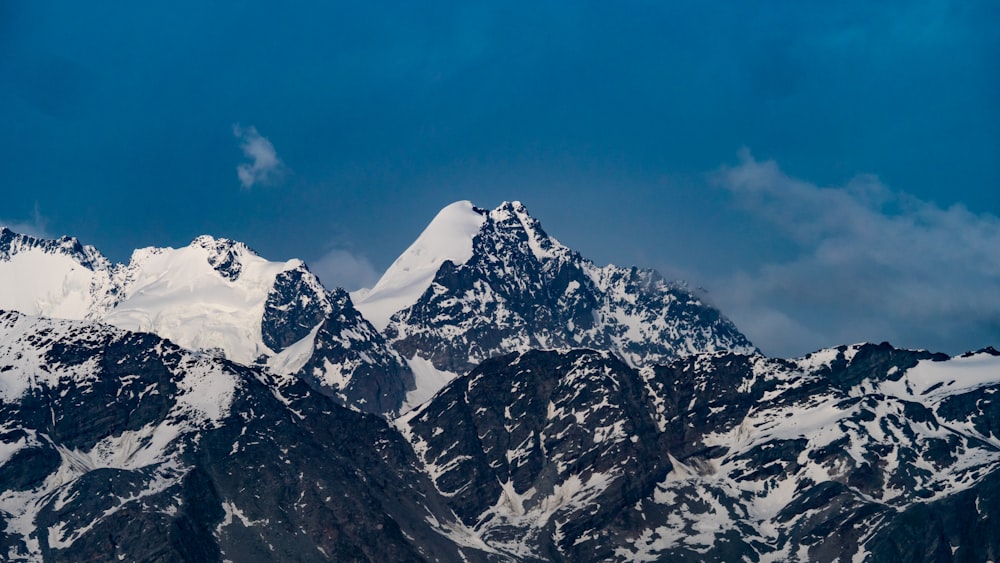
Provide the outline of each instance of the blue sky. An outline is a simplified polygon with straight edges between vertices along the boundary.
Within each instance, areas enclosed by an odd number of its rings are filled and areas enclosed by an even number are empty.
[[[244,240],[268,259],[305,258],[331,285],[364,286],[408,245],[441,206],[462,198],[490,208],[505,200],[521,199],[553,236],[598,262],[651,267],[709,289],[709,295],[765,352],[787,356],[838,343],[871,340],[954,352],[1000,343],[1000,5],[992,0],[810,3],[800,2],[465,3],[211,2],[36,2],[6,0],[0,4],[0,155],[0,223],[48,235],[71,234],[122,261],[135,246],[182,246],[201,233]]]

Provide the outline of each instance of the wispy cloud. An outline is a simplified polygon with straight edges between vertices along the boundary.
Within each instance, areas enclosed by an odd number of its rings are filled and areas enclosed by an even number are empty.
[[[256,128],[252,126],[244,128],[239,125],[233,125],[233,134],[240,141],[240,145],[245,157],[251,161],[242,163],[237,166],[237,173],[243,188],[249,189],[258,184],[268,185],[280,180],[285,170],[284,163],[279,159],[272,143],[265,137],[259,134]]]
[[[764,264],[752,271],[742,271],[718,283],[717,298],[734,319],[768,352],[784,355],[804,352],[803,346],[821,347],[858,340],[890,340],[900,345],[921,347],[924,342],[943,342],[955,352],[1000,341],[1000,219],[992,215],[974,214],[960,204],[945,208],[887,188],[875,176],[859,175],[842,187],[821,187],[786,175],[774,161],[757,161],[744,149],[738,166],[724,168],[714,177],[746,210],[774,223],[796,246],[799,254],[791,260]],[[977,342],[986,333],[994,342]]]
[[[370,261],[364,256],[355,254],[347,250],[337,248],[331,250],[318,259],[309,264],[310,270],[317,275],[327,288],[341,287],[351,291],[372,287],[377,280],[379,276]]]
[[[39,238],[45,238],[50,239],[55,237],[47,229],[48,220],[41,215],[37,203],[30,220],[9,220],[0,218],[0,227],[6,227],[15,232],[32,236]]]

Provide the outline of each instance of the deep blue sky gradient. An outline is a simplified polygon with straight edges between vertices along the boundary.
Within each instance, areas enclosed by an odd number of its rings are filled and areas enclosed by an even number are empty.
[[[885,323],[863,331],[840,303],[782,302],[773,295],[733,296],[741,274],[759,281],[768,266],[793,262],[812,251],[752,202],[718,182],[719,169],[744,165],[736,153],[748,147],[755,162],[774,161],[786,176],[818,186],[846,187],[858,174],[874,174],[885,189],[943,209],[959,204],[988,224],[1000,214],[1000,6],[994,0],[846,2],[551,2],[543,3],[241,2],[36,2],[9,0],[0,3],[0,195],[0,221],[33,226],[53,235],[72,234],[118,261],[139,245],[180,246],[202,233],[241,239],[272,260],[299,257],[318,263],[330,250],[343,251],[381,271],[407,246],[440,207],[461,198],[489,208],[509,199],[523,200],[551,234],[599,263],[638,264],[688,278],[731,304],[742,327],[758,322],[750,304],[755,299],[792,320],[780,329],[747,328],[765,351],[789,354],[849,339],[893,339],[902,345],[960,350],[1000,341],[1000,320],[978,319],[960,335],[911,330],[917,319],[889,312]],[[271,142],[286,168],[277,181],[244,189],[235,172],[244,158],[232,126],[254,127]],[[372,277],[371,271],[332,281],[355,286]]]

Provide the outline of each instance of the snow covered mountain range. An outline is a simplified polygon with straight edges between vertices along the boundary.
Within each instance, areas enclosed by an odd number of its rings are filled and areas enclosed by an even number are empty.
[[[279,375],[297,375],[347,404],[373,413],[394,413],[428,399],[448,381],[489,357],[533,348],[590,347],[615,351],[633,365],[647,365],[688,353],[722,350],[752,351],[752,344],[727,320],[679,283],[668,283],[655,272],[609,266],[600,269],[548,236],[520,203],[506,203],[489,212],[463,201],[446,207],[357,304],[341,289],[325,289],[302,261],[271,262],[259,256],[243,243],[201,235],[184,248],[147,248],[136,250],[127,264],[112,264],[95,249],[71,238],[44,240],[0,230],[0,278],[11,281],[0,290],[0,309],[56,318],[99,321],[127,330],[154,333],[186,348],[212,353],[245,365],[261,365]]]
[[[0,276],[5,282],[0,294],[0,309],[62,319],[97,321],[135,332],[152,332],[187,349],[210,353],[246,365],[258,365],[280,375],[296,375],[340,398],[343,403],[374,412],[391,412],[398,408],[405,390],[413,387],[412,376],[401,357],[388,346],[380,334],[357,313],[344,290],[326,290],[300,259],[280,262],[266,261],[242,243],[202,235],[183,248],[147,248],[136,250],[127,264],[112,264],[93,247],[81,245],[76,239],[41,240],[4,230],[0,231]],[[355,371],[364,375],[355,380]]]
[[[595,265],[550,236],[518,201],[487,210],[461,201],[444,208],[371,289],[354,294],[323,286],[302,261],[270,262],[237,241],[201,236],[184,248],[140,248],[127,264],[115,264],[75,239],[43,240],[0,229],[0,560],[241,561],[245,560],[496,561],[987,561],[1000,557],[1000,537],[993,522],[1000,516],[1000,355],[993,348],[956,358],[871,344],[835,347],[792,360],[765,358],[725,317],[682,283],[666,281],[654,271]]]

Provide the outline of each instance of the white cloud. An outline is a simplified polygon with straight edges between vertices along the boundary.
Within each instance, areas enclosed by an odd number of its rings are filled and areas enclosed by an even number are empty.
[[[765,352],[781,355],[798,354],[819,347],[864,340],[890,340],[899,346],[942,348],[952,353],[997,343],[1000,338],[1000,218],[973,213],[960,204],[945,208],[884,187],[874,176],[858,176],[844,186],[825,188],[785,175],[773,161],[758,162],[745,150],[738,166],[723,168],[714,179],[749,211],[770,221],[793,241],[800,252],[791,260],[765,264],[718,281],[714,293],[724,309]]]
[[[327,288],[341,287],[350,291],[372,287],[377,280],[379,276],[371,263],[366,257],[357,255],[340,248],[331,250],[317,260],[310,262],[309,267],[312,272],[317,275]]]
[[[41,216],[37,204],[29,221],[15,221],[0,219],[0,227],[6,227],[15,232],[39,238],[50,239],[55,238],[47,229],[48,220]]]
[[[251,161],[239,164],[237,168],[237,173],[243,188],[249,189],[258,184],[271,184],[280,179],[285,169],[283,162],[279,159],[272,143],[266,138],[259,134],[255,127],[244,128],[238,125],[233,125],[233,134],[240,142],[240,146],[245,157]]]

